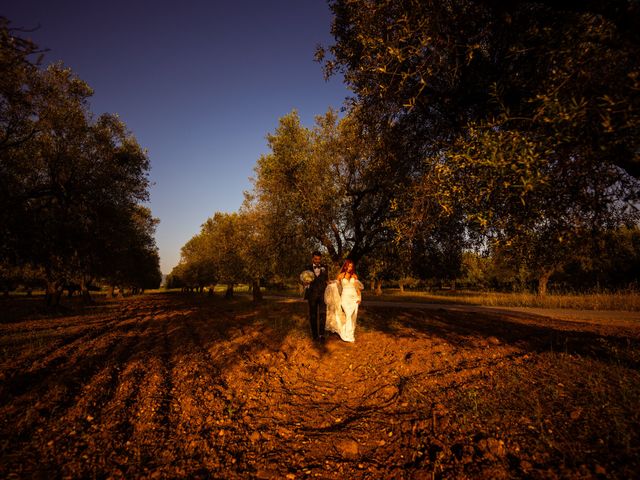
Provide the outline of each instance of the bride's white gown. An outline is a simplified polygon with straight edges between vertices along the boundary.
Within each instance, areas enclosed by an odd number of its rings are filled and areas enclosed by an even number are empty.
[[[342,295],[340,295],[337,282],[330,283],[325,291],[325,302],[327,306],[327,317],[326,330],[335,332],[340,336],[343,341],[351,342],[355,341],[354,334],[358,308],[358,293],[355,280],[353,277],[348,280],[343,278],[341,281],[342,291]]]

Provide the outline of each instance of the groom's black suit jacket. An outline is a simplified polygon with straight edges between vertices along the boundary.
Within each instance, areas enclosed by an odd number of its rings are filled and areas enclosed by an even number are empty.
[[[321,271],[319,275],[311,282],[306,290],[305,295],[305,299],[324,299],[324,293],[328,283],[328,269],[325,264],[320,264]],[[309,265],[307,269],[314,273],[313,265]]]

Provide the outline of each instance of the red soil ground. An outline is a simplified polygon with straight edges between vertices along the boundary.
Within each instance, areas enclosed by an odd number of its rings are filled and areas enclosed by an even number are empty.
[[[325,344],[315,344],[309,339],[304,302],[270,299],[256,306],[247,299],[225,300],[207,297],[159,294],[100,302],[88,307],[68,303],[69,312],[45,312],[39,300],[11,299],[0,301],[0,477],[5,478],[456,478],[632,478],[640,469],[640,324],[631,320],[603,322],[576,317],[561,319],[533,312],[445,307],[362,305],[355,344],[344,343],[332,335]]]

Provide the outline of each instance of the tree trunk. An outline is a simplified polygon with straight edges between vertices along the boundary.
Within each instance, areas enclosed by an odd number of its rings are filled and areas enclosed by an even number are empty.
[[[370,290],[373,291],[375,290],[375,279],[371,279],[370,282]]]
[[[80,289],[83,303],[88,304],[92,303],[92,299],[89,290],[88,290],[86,282],[82,278],[80,285]]]
[[[545,271],[539,276],[538,281],[538,295],[541,296],[546,296],[547,292],[547,288],[548,282],[552,273],[552,271]]]
[[[399,281],[399,289],[401,293],[404,293],[404,283],[403,281]]]
[[[381,296],[383,292],[382,289],[382,280],[380,279],[376,279],[375,282],[375,295],[377,296]]]
[[[260,280],[255,278],[252,282],[252,286],[253,300],[255,302],[259,302],[263,300],[263,298],[260,286]]]
[[[233,298],[234,290],[234,285],[232,284],[228,284],[227,287],[227,289],[225,293],[225,299],[229,299]]]
[[[46,305],[50,307],[55,307],[59,306],[60,302],[60,298],[62,294],[62,290],[59,286],[57,281],[47,281],[45,297]]]

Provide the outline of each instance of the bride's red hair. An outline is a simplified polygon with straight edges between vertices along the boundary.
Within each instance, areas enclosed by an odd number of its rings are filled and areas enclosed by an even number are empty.
[[[353,268],[353,273],[355,273],[355,265],[353,261],[349,259],[346,259],[340,271],[340,273],[345,273],[348,271],[348,267],[350,264]]]

